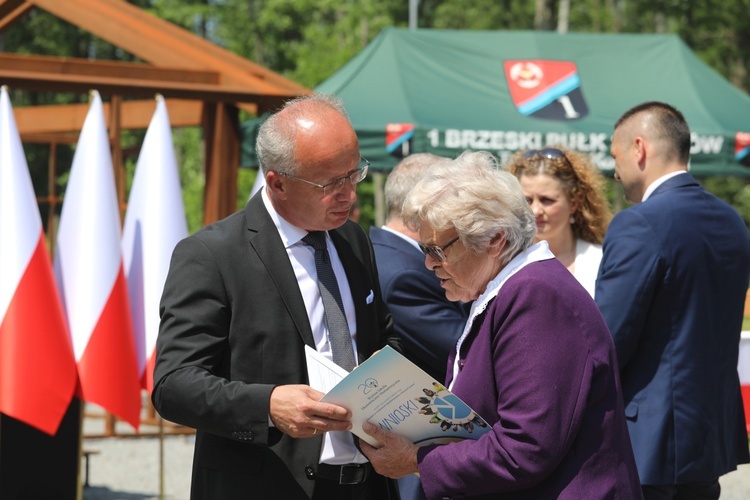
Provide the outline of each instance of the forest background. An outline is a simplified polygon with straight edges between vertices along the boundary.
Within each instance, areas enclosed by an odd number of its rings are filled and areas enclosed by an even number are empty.
[[[335,72],[357,53],[386,26],[409,27],[409,0],[128,0],[133,4],[312,89]],[[679,35],[701,59],[745,93],[750,89],[750,0],[420,0],[415,21],[418,28],[502,30],[555,30],[559,32],[618,33],[674,33]],[[22,20],[0,35],[0,52],[122,61],[139,61],[135,57],[110,44],[39,9],[34,9]],[[202,201],[204,182],[200,128],[174,128],[173,133],[190,233],[202,227],[203,213]],[[714,177],[700,180],[705,187],[734,206],[750,228],[750,178]],[[24,144],[37,195],[42,199],[48,195],[47,169],[49,150],[45,145]],[[29,92],[10,89],[13,106],[86,102],[89,96],[78,94]],[[124,133],[123,149],[129,187],[144,134],[145,130]],[[367,180],[358,188],[362,213],[360,223],[367,229],[375,220],[372,183]],[[58,177],[55,181],[55,191],[63,195],[75,146],[57,148]],[[257,173],[257,169],[239,169],[237,209],[246,203]],[[619,186],[610,178],[608,182],[608,195],[615,209],[623,208]],[[47,208],[42,201],[39,208],[45,213]]]

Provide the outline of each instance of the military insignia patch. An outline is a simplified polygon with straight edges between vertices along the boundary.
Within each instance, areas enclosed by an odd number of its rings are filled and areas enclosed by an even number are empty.
[[[504,62],[504,69],[509,91],[514,104],[518,111],[523,115],[544,119],[565,121],[579,119],[588,114],[588,108],[582,93],[580,78],[575,63],[567,61],[531,60],[510,60]]]

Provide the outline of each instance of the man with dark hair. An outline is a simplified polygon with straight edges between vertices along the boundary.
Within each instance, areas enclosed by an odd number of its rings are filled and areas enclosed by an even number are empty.
[[[266,184],[240,211],[187,237],[175,248],[162,299],[153,396],[154,405],[164,418],[197,429],[191,492],[191,499],[348,500],[375,500],[397,498],[396,483],[376,474],[349,432],[351,412],[342,407],[319,402],[323,394],[308,385],[304,346],[310,346],[349,371],[387,343],[401,349],[392,333],[392,320],[383,307],[372,247],[362,227],[348,220],[350,208],[356,199],[356,184],[365,178],[369,164],[360,157],[357,137],[338,98],[316,94],[293,100],[266,121],[259,132],[256,149]]]
[[[595,297],[615,340],[628,426],[645,499],[719,499],[719,477],[750,460],[737,371],[738,351],[745,298],[750,274],[750,240],[746,226],[734,209],[703,189],[687,171],[690,149],[690,131],[684,116],[671,105],[651,101],[632,108],[617,121],[610,150],[615,160],[615,178],[622,183],[627,199],[636,205],[615,215],[606,235]]]

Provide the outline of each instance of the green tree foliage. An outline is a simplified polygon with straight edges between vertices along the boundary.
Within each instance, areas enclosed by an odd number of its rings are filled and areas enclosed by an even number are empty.
[[[508,0],[479,0],[474,2],[460,2],[452,1],[430,2],[434,5],[424,5],[423,8],[429,16],[420,23],[420,27],[432,27],[440,29],[468,29],[491,30],[507,29],[520,30],[534,29],[534,2],[529,1],[523,2]]]
[[[154,14],[192,31],[238,54],[309,87],[317,85],[362,49],[383,27],[397,24],[397,18],[406,19],[407,5],[400,0],[365,0],[353,1],[331,0],[152,0],[149,10]]]
[[[325,80],[365,46],[386,26],[408,26],[409,2],[405,0],[128,0],[153,14],[176,24],[310,88]],[[417,27],[447,29],[521,30],[540,29],[555,30],[567,20],[567,31],[576,32],[677,33],[707,63],[739,88],[747,92],[750,88],[750,0],[596,0],[420,0]],[[34,9],[22,21],[0,34],[0,51],[16,53],[134,61],[133,56],[39,9]],[[202,223],[203,177],[200,129],[192,128],[175,131],[174,140],[178,157],[190,230],[195,231]],[[746,179],[705,179],[704,184],[736,207],[750,224],[750,188]],[[50,151],[43,145],[27,145],[26,149],[37,191],[42,197],[48,189],[45,174]],[[13,106],[87,101],[87,96],[51,93],[13,92]],[[373,186],[368,178],[359,189],[363,224],[368,227],[373,221]],[[241,171],[239,179],[238,208],[244,204],[257,174],[255,169]],[[59,166],[69,165],[73,149],[61,145],[56,152]],[[616,209],[623,208],[619,186],[611,182],[608,194]],[[57,187],[63,189],[66,177],[66,169],[62,168]],[[131,136],[135,149],[143,133]],[[135,154],[127,163],[131,175]]]

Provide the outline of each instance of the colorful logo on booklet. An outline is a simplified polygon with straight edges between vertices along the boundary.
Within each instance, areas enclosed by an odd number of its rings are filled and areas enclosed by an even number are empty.
[[[469,433],[474,432],[474,426],[487,427],[487,423],[459,398],[435,381],[432,389],[426,388],[421,389],[425,395],[414,399],[421,408],[418,412],[425,415],[431,415],[430,423],[437,425],[445,432],[451,430],[455,432],[462,428]]]
[[[357,389],[361,390],[364,395],[369,395],[372,391],[378,387],[378,381],[373,378],[369,378],[364,381],[364,383],[359,385]]]

